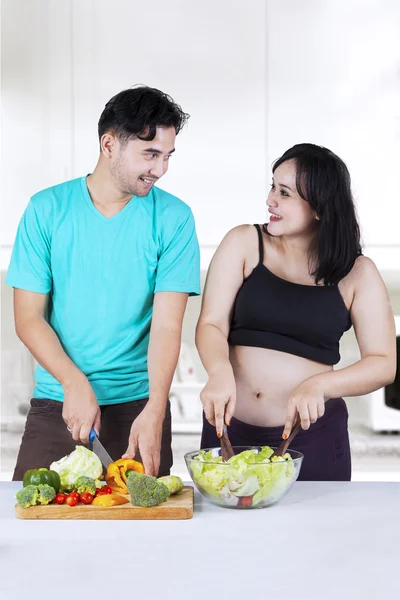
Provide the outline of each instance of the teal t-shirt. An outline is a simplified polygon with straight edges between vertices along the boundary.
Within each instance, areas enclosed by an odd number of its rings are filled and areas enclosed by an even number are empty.
[[[56,333],[67,355],[89,379],[100,405],[120,403],[149,397],[147,354],[154,296],[158,292],[181,292],[197,296],[200,292],[200,260],[194,220],[190,207],[176,197],[154,186],[146,197],[133,197],[120,212],[111,218],[106,218],[93,205],[86,184],[86,176],[41,191],[32,197],[20,222],[5,283],[13,287],[44,294],[51,293],[47,320]],[[63,401],[63,389],[59,382],[39,364],[35,372],[34,397]]]

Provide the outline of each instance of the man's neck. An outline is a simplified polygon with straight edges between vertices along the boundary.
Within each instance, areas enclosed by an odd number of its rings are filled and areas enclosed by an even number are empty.
[[[87,177],[86,182],[89,194],[91,198],[92,202],[96,209],[108,218],[112,217],[123,209],[128,202],[132,199],[131,195],[124,194],[115,184],[114,180],[110,178],[109,174],[105,174],[98,164],[92,174]]]

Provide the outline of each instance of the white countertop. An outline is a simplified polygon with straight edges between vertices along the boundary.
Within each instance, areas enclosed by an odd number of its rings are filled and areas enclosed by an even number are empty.
[[[397,598],[400,587],[400,483],[297,482],[281,503],[269,508],[242,511],[215,507],[195,492],[195,510],[193,519],[182,521],[40,521],[17,520],[14,515],[14,493],[21,486],[17,483],[0,483],[0,597],[6,600],[115,598],[131,600],[237,600],[261,599],[281,600],[378,600],[388,593]]]

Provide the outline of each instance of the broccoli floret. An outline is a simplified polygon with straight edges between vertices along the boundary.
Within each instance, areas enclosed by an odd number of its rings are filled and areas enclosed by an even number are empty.
[[[94,479],[90,477],[84,476],[80,476],[75,482],[74,487],[73,485],[74,490],[80,494],[89,493],[94,496],[96,492],[96,484]]]
[[[38,500],[39,494],[38,487],[34,485],[29,485],[24,487],[18,491],[15,495],[15,497],[18,503],[22,508],[27,508],[36,505]]]
[[[38,487],[38,495],[37,504],[43,505],[47,505],[48,504],[55,498],[56,494],[55,489],[51,486],[47,484],[39,484]]]
[[[132,504],[136,506],[149,507],[158,505],[167,500],[170,494],[168,488],[163,483],[158,481],[156,477],[131,472],[128,476],[127,481],[127,486],[130,496]]]
[[[24,508],[36,505],[47,505],[55,498],[56,494],[55,489],[51,486],[47,484],[41,484],[37,486],[35,485],[29,485],[23,488],[17,492],[15,496],[19,505]]]

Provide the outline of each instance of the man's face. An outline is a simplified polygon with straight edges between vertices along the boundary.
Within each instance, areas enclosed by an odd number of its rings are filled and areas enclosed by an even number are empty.
[[[169,159],[175,149],[174,147],[176,135],[174,127],[166,128],[157,126],[155,138],[149,142],[138,139],[130,140],[124,144],[114,137],[112,151],[110,155],[111,163],[111,174],[119,188],[124,194],[134,196],[146,196],[150,191],[152,186],[168,171]]]

